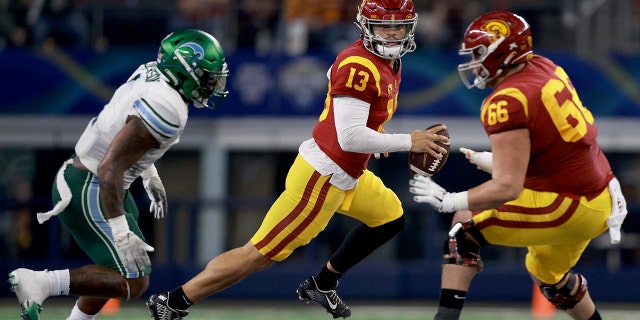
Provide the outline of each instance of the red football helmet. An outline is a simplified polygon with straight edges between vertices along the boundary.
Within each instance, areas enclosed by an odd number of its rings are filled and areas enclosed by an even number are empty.
[[[359,5],[356,23],[360,29],[365,48],[380,57],[387,59],[395,59],[415,50],[416,46],[414,39],[414,35],[418,17],[412,0],[364,0],[360,6]],[[380,26],[386,26],[390,25],[403,27],[405,31],[404,38],[391,41],[386,40],[374,34],[373,29],[375,25]]]
[[[475,87],[482,89],[486,87],[487,83],[499,75],[506,67],[528,61],[532,56],[532,39],[529,24],[521,17],[511,12],[499,11],[494,11],[481,16],[471,23],[465,33],[463,42],[459,51],[459,55],[471,55],[471,61],[458,66],[459,75],[468,89]]]

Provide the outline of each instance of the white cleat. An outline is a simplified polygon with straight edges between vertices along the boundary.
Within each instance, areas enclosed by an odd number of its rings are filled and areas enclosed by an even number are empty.
[[[8,281],[11,285],[11,291],[15,292],[16,295],[21,306],[22,312],[21,316],[26,320],[34,320],[39,319],[39,313],[43,310],[41,306],[43,302],[50,294],[49,280],[47,276],[48,270],[40,271],[35,271],[23,268],[19,268],[9,273],[9,277]]]

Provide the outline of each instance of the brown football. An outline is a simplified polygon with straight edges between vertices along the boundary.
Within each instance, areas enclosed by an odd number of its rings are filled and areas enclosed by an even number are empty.
[[[425,153],[410,152],[408,161],[410,173],[412,174],[418,174],[429,177],[440,171],[444,166],[448,158],[450,148],[450,144],[445,144],[441,142],[437,142],[438,145],[446,149],[447,153],[443,155],[442,159],[438,159],[431,155],[425,152]],[[436,132],[436,133],[443,136],[450,137],[447,129]],[[428,129],[432,128],[441,124],[436,124],[426,128]]]

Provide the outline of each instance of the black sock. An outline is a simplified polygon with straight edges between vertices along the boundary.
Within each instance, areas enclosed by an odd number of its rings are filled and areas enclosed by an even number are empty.
[[[181,286],[170,292],[169,291],[168,304],[171,308],[179,310],[185,310],[193,304],[189,298],[185,294]]]
[[[466,299],[467,292],[458,290],[446,289],[441,289],[440,297],[440,301],[438,311],[434,319],[443,320],[452,320],[459,319],[464,303]]]
[[[330,290],[334,290],[337,286],[338,280],[343,274],[336,273],[329,270],[325,265],[318,274],[314,277],[317,285],[318,289],[325,291]]]
[[[596,308],[593,314],[588,320],[602,320],[602,318],[597,309]]]
[[[439,305],[449,308],[458,309],[462,309],[466,299],[467,292],[458,290],[448,289],[441,289],[440,300]]]
[[[363,223],[359,224],[350,231],[334,254],[330,258],[331,266],[336,270],[344,274],[354,266],[365,258],[371,253],[391,239],[403,229],[405,222],[403,215],[400,218],[377,227],[369,227]]]

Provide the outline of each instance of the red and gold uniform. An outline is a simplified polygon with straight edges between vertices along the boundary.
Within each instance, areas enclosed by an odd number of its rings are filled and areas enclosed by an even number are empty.
[[[325,153],[352,177],[358,178],[366,168],[371,154],[348,152],[342,150],[338,142],[333,110],[334,106],[332,96],[337,95],[344,95],[353,97],[370,103],[369,117],[367,123],[367,127],[380,132],[386,122],[390,120],[397,107],[397,97],[399,89],[401,72],[400,66],[396,73],[388,63],[362,47],[362,41],[358,40],[339,54],[330,71],[330,76],[332,80],[329,84],[328,93],[325,102],[325,107],[313,132],[313,137],[321,149]]]
[[[611,167],[596,141],[597,129],[591,112],[583,106],[571,82],[563,69],[544,57],[534,56],[521,71],[503,80],[483,102],[481,113],[482,123],[488,135],[526,127],[530,135],[531,147],[530,158],[523,190],[519,198],[494,209],[474,213],[474,222],[489,243],[502,245],[528,247],[526,262],[527,269],[540,280],[550,284],[557,283],[577,261],[589,242],[607,229],[606,220],[612,211],[612,200],[607,186],[614,177]]]
[[[370,104],[367,127],[381,133],[385,123],[390,120],[396,109],[401,73],[400,60],[396,60],[395,66],[390,65],[389,61],[374,55],[363,46],[362,40],[358,40],[339,53],[329,72],[329,84],[323,110],[313,131],[313,138],[302,143],[300,151],[286,178],[285,189],[267,213],[259,229],[250,240],[265,257],[278,261],[286,259],[297,247],[307,244],[324,229],[335,212],[356,218],[372,228],[397,219],[403,215],[401,204],[395,193],[384,185],[380,178],[366,168],[371,154],[345,151],[339,146],[334,115],[334,96],[349,96]]]

